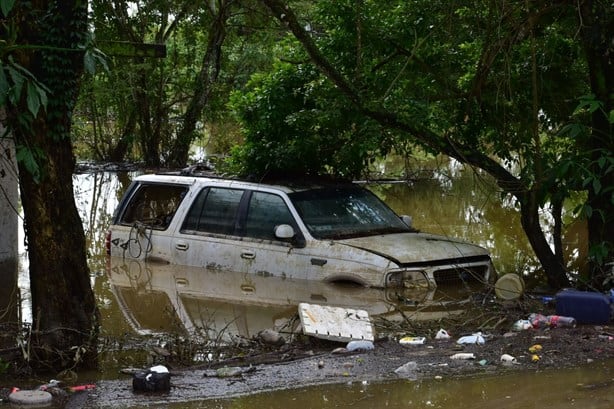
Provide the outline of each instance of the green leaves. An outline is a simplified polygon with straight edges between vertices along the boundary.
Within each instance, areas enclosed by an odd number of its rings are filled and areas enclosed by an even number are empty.
[[[0,60],[0,106],[10,103],[16,106],[22,97],[25,97],[29,113],[35,118],[41,109],[47,106],[48,99],[47,95],[49,91],[48,88],[38,81],[29,71],[17,64],[9,56],[8,63],[4,63]],[[24,96],[23,94],[24,86],[26,91]]]
[[[604,106],[602,102],[596,99],[596,96],[593,94],[587,94],[579,97],[579,103],[574,112],[574,116],[587,110],[591,114],[600,109],[603,109]],[[612,116],[612,112],[610,112],[610,116]]]
[[[17,110],[17,120],[13,123],[20,127],[20,132],[27,133],[32,133],[32,122],[39,114],[41,110],[46,108],[48,103],[48,88],[38,81],[28,70],[16,63],[10,56],[6,61],[0,61],[0,108],[10,104],[14,107],[18,106],[23,99],[28,110]],[[40,149],[35,148],[23,145],[16,145],[16,157],[18,162],[22,163],[31,175],[34,181],[39,182],[41,178],[41,168],[38,161],[43,157]],[[7,133],[11,128],[7,126]]]
[[[9,13],[12,9],[14,5],[15,1],[16,0],[0,0],[0,10],[5,17],[7,17]]]
[[[92,33],[87,33],[86,37],[86,41],[85,52],[83,58],[84,66],[84,70],[87,74],[94,75],[96,72],[96,67],[101,66],[105,72],[109,72],[108,60],[108,56],[102,51],[94,46],[94,42]]]
[[[27,82],[27,103],[28,109],[33,116],[36,116],[38,112],[41,105],[41,99],[39,93],[39,89],[31,82]],[[43,93],[44,96],[46,101],[46,95]]]
[[[22,145],[16,145],[16,158],[18,162],[22,163],[24,167],[28,170],[32,178],[36,183],[40,182],[42,173],[41,172],[41,168],[39,162],[44,156],[43,152],[40,148],[30,147]]]

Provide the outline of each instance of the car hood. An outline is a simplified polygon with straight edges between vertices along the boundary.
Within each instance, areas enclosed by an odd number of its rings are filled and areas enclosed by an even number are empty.
[[[465,242],[437,235],[422,233],[401,233],[397,234],[380,235],[340,240],[335,242],[369,251],[392,260],[400,264],[422,263],[427,262],[489,256],[488,251],[482,247]]]

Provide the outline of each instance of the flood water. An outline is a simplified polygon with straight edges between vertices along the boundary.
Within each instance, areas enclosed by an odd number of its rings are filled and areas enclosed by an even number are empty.
[[[608,362],[568,370],[504,375],[455,379],[427,380],[418,382],[399,381],[371,384],[360,382],[353,382],[342,385],[328,385],[256,394],[238,398],[165,405],[169,409],[231,409],[254,408],[280,409],[299,406],[303,409],[349,408],[358,409],[388,408],[393,409],[409,408],[422,409],[490,409],[494,408],[517,409],[542,409],[546,408],[567,409],[577,408],[588,409],[611,409],[614,405],[614,363]]]
[[[470,289],[454,289],[387,291],[229,272],[224,273],[108,258],[104,251],[104,237],[115,206],[134,174],[100,173],[75,175],[75,194],[89,245],[91,280],[102,314],[102,349],[99,373],[86,375],[100,379],[118,378],[118,369],[125,367],[145,367],[152,362],[151,352],[142,348],[142,340],[151,347],[166,346],[165,342],[182,340],[181,348],[174,351],[187,360],[198,361],[209,359],[204,344],[231,342],[254,336],[260,329],[269,328],[290,331],[297,326],[296,307],[300,301],[364,309],[373,317],[389,320],[439,319],[461,311]],[[409,382],[403,381],[372,384],[355,383],[273,392],[225,401],[205,401],[177,406],[187,408],[279,408],[300,405],[305,408],[353,407],[484,408],[499,405],[509,408],[566,407],[602,408],[614,407],[612,362],[575,370],[452,380]],[[482,245],[490,250],[499,274],[514,272],[530,277],[538,266],[522,231],[513,203],[502,202],[491,183],[473,173],[450,166],[447,172],[413,182],[369,185],[372,190],[400,214],[412,215],[416,229],[457,237]],[[29,321],[27,257],[21,248],[19,284],[22,295],[22,312],[24,320]],[[565,238],[566,245],[572,249],[584,241],[582,226],[571,222]],[[572,263],[581,254],[571,251]]]

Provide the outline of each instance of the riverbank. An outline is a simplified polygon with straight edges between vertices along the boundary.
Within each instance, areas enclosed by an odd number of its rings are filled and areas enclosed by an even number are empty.
[[[267,391],[327,384],[370,383],[401,379],[415,380],[430,379],[447,379],[468,376],[492,375],[512,371],[535,371],[573,367],[596,361],[612,361],[614,357],[614,329],[610,326],[581,325],[574,328],[531,329],[517,332],[509,331],[484,332],[485,343],[460,346],[456,343],[459,333],[446,340],[427,339],[424,344],[403,346],[395,338],[376,341],[372,350],[348,352],[339,351],[336,343],[316,341],[297,345],[286,345],[277,349],[227,360],[216,365],[171,369],[171,390],[167,393],[136,394],[132,389],[131,377],[127,376],[123,379],[99,382],[95,390],[66,407],[114,408],[224,398]],[[473,359],[453,359],[458,353],[475,355]],[[513,362],[500,360],[503,354],[513,357]]]
[[[490,298],[476,297],[474,305],[461,314],[433,321],[374,322],[380,336],[369,350],[347,351],[344,343],[323,340],[299,334],[283,334],[288,341],[281,345],[270,345],[252,340],[246,348],[225,354],[230,358],[224,360],[189,366],[177,361],[172,352],[159,355],[160,363],[168,367],[171,373],[171,386],[169,392],[141,393],[133,391],[132,376],[128,372],[113,380],[80,379],[67,384],[55,401],[55,408],[124,408],[207,400],[316,385],[357,383],[366,384],[398,380],[418,381],[426,379],[437,380],[456,379],[461,377],[498,375],[511,371],[539,371],[580,366],[592,362],[614,362],[614,325],[579,325],[575,327],[537,328],[514,331],[515,323],[535,310],[546,315],[554,313],[552,306],[545,306],[536,298],[508,303],[486,301]],[[460,345],[456,342],[463,336],[481,332],[485,343]],[[12,386],[27,387],[14,379],[10,385],[6,379],[0,385],[0,398],[5,402]],[[423,336],[426,342],[416,345],[403,345],[398,341],[405,336]],[[64,393],[70,385],[95,383],[95,388],[75,393]],[[450,339],[436,339],[436,335],[443,327],[450,335]],[[459,356],[472,359],[454,359]]]

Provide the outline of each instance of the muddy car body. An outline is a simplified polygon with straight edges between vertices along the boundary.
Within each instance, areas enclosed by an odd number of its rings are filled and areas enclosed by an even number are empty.
[[[458,240],[416,231],[408,223],[409,217],[397,215],[371,192],[353,183],[287,184],[270,184],[212,177],[169,175],[143,175],[134,179],[117,208],[107,238],[107,252],[113,256],[156,262],[262,275],[331,282],[348,281],[371,287],[432,287],[450,281],[471,281],[486,282],[494,276],[489,254],[484,248]]]

